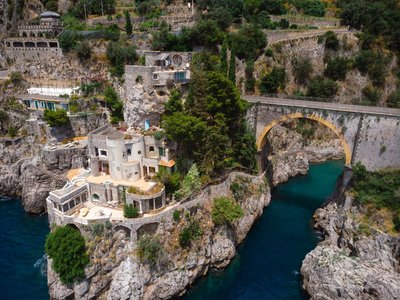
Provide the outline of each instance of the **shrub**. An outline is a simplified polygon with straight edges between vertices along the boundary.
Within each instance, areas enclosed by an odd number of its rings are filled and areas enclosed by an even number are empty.
[[[112,119],[116,123],[123,120],[123,104],[119,98],[116,92],[112,86],[110,86],[105,89],[105,102],[107,106],[107,108],[111,111],[111,115]]]
[[[345,80],[348,69],[348,60],[345,58],[337,57],[330,60],[329,61],[326,68],[324,72],[324,75],[334,80]]]
[[[2,110],[0,110],[0,121],[4,121],[8,119],[9,117],[7,112]]]
[[[261,93],[265,94],[266,93],[277,93],[279,88],[280,89],[284,89],[285,85],[285,81],[286,75],[285,70],[284,68],[274,67],[272,71],[261,79],[260,88]]]
[[[216,225],[231,224],[236,220],[240,218],[244,215],[243,211],[239,204],[235,203],[232,198],[226,197],[220,197],[214,199],[214,203],[212,209],[212,220]]]
[[[89,257],[86,253],[85,248],[85,241],[80,232],[68,226],[58,227],[47,236],[45,246],[46,253],[53,261],[52,268],[57,273],[64,284],[71,284],[75,281],[82,279],[85,275],[84,268],[89,262]]]
[[[379,91],[375,88],[369,85],[362,89],[362,94],[365,101],[369,104],[375,104],[379,102],[380,96],[381,96]]]
[[[338,85],[333,80],[329,79],[325,79],[321,76],[315,76],[310,82],[308,86],[308,91],[307,95],[312,97],[327,98],[332,98],[336,93],[338,89]]]
[[[82,38],[82,36],[78,34],[78,32],[74,30],[66,30],[61,33],[58,38],[60,45],[60,46],[64,52],[68,52],[73,49]]]
[[[19,85],[17,84],[21,83],[22,79],[22,74],[19,72],[11,72],[10,77],[11,82],[15,85]]]
[[[175,222],[179,222],[181,218],[180,216],[180,212],[179,210],[175,210],[173,213],[173,219]]]
[[[328,49],[335,51],[337,51],[339,48],[339,39],[338,39],[336,34],[332,31],[328,31],[324,34],[325,42],[325,48]]]
[[[387,100],[387,106],[389,107],[396,108],[400,108],[400,89],[397,89],[396,91],[389,95],[388,99]],[[1,120],[1,116],[0,118]]]
[[[141,262],[145,262],[151,265],[154,265],[160,263],[163,258],[164,254],[164,249],[158,238],[156,237],[145,234],[139,240],[137,246],[137,255],[139,259]]]
[[[298,84],[305,85],[311,79],[311,75],[313,71],[313,66],[309,57],[303,57],[301,58],[295,58],[292,62],[293,70],[293,74],[295,79]]]
[[[182,183],[182,186],[180,190],[176,192],[175,196],[179,199],[182,199],[188,196],[194,192],[199,190],[201,187],[200,175],[198,170],[196,164],[193,164],[184,179]]]
[[[139,215],[138,209],[131,204],[128,204],[124,205],[124,217],[127,218],[137,218]]]
[[[267,48],[265,52],[265,55],[268,57],[273,57],[274,55],[273,50],[271,48]]]
[[[325,15],[325,6],[327,5],[319,0],[308,0],[306,1],[300,1],[302,10],[303,8],[303,13],[307,15],[318,17],[324,17]]]
[[[61,127],[66,125],[69,123],[69,119],[68,118],[67,113],[65,110],[59,109],[55,111],[50,110],[46,109],[44,112],[44,120],[52,127]]]
[[[7,133],[10,137],[15,137],[17,135],[18,131],[19,130],[15,127],[12,126],[8,128]]]
[[[368,74],[369,78],[370,78],[374,85],[381,86],[385,82],[385,78],[387,73],[386,67],[387,63],[387,59],[384,55],[380,53],[376,53],[370,50],[364,50],[359,52],[354,61],[354,65],[363,75]]]
[[[386,150],[387,149],[385,145],[382,145],[380,149],[380,154],[383,154]]]
[[[235,55],[241,59],[255,59],[263,48],[267,45],[267,40],[265,35],[261,29],[254,25],[243,25],[237,33],[232,33],[230,36],[231,49],[235,54]]]
[[[81,61],[86,60],[90,58],[92,53],[92,50],[88,42],[84,41],[83,42],[79,42],[76,47],[76,49],[78,57]]]
[[[191,246],[192,242],[200,237],[203,233],[198,221],[196,220],[190,220],[188,225],[182,229],[179,235],[179,243],[182,248],[187,248]]]
[[[398,211],[394,216],[392,220],[393,221],[394,229],[398,232],[400,232],[400,211]]]
[[[285,29],[289,28],[290,23],[289,22],[287,19],[283,18],[281,20],[280,18],[279,26],[281,29]]]

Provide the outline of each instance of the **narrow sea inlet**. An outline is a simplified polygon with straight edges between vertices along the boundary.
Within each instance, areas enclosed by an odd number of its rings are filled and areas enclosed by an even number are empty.
[[[212,272],[197,283],[183,299],[302,299],[306,298],[301,289],[300,276],[299,270],[304,256],[315,247],[318,240],[312,229],[311,219],[314,212],[334,190],[336,180],[343,170],[343,161],[331,161],[322,164],[312,165],[310,169],[309,175],[295,178],[275,189],[272,195],[271,204],[266,208],[262,217],[255,225],[240,248],[238,254],[225,270],[218,272]],[[20,201],[8,198],[0,198],[0,278],[1,299],[14,300],[26,299],[35,300],[45,300],[49,298],[47,290],[47,283],[43,259],[45,238],[49,230],[46,216],[35,217],[27,214],[23,211]]]
[[[294,178],[285,183],[280,185],[273,191],[271,203],[265,210],[261,218],[254,226],[239,250],[238,254],[225,270],[211,273],[200,281],[183,298],[188,300],[255,299],[288,299],[292,300],[301,299],[307,299],[301,288],[300,266],[305,255],[315,247],[318,241],[316,234],[312,230],[312,216],[316,209],[322,205],[325,200],[334,190],[336,181],[343,170],[343,161],[331,161],[320,164],[312,165],[308,175]]]

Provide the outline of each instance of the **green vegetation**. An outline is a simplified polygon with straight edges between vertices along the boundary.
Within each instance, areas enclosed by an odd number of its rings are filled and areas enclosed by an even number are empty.
[[[124,206],[124,217],[127,218],[137,218],[139,216],[139,212],[138,209],[131,204],[127,204],[125,205]]]
[[[220,197],[214,199],[214,203],[212,209],[212,220],[216,225],[231,224],[235,221],[240,218],[244,215],[243,211],[239,204],[235,203],[234,200],[228,197]]]
[[[19,85],[21,83],[22,79],[22,74],[19,72],[11,72],[10,77],[10,81],[11,79],[12,84],[17,85]]]
[[[353,168],[354,179],[353,180],[353,189],[356,201],[362,205],[368,206],[373,209],[378,210],[385,208],[390,210],[393,215],[393,225],[398,229],[398,221],[400,214],[400,170],[396,169],[390,169],[373,172],[368,172],[365,167],[358,161]]]
[[[305,85],[310,81],[312,73],[313,73],[313,66],[311,61],[310,58],[306,57],[301,57],[303,58],[297,58],[293,59],[292,63],[293,69],[293,73],[295,80],[298,84]]]
[[[168,138],[178,144],[177,152],[179,157],[192,160],[199,168],[201,174],[205,176],[212,176],[227,167],[239,164],[251,168],[255,167],[255,143],[253,137],[243,134],[248,131],[244,117],[247,106],[245,101],[241,99],[237,90],[231,81],[223,74],[219,73],[220,67],[212,62],[219,57],[205,53],[201,55],[195,55],[193,59],[193,69],[190,90],[184,106],[179,98],[174,95],[167,104],[167,112],[163,117],[163,127]]]
[[[376,105],[379,101],[381,97],[379,90],[378,90],[372,86],[368,85],[362,89],[363,103],[370,105]]]
[[[327,66],[324,72],[324,75],[336,81],[337,80],[344,80],[346,79],[346,75],[349,68],[349,63],[348,59],[340,57],[336,57],[328,61]]]
[[[140,261],[147,263],[151,265],[156,265],[160,263],[163,259],[165,254],[164,249],[158,237],[152,236],[145,234],[138,240],[137,247],[137,255]]]
[[[284,68],[274,67],[272,71],[268,74],[263,77],[262,78],[259,86],[261,94],[272,93],[277,93],[285,87],[285,83],[286,73]]]
[[[398,26],[400,15],[400,7],[396,1],[388,0],[349,0],[347,1],[339,1],[338,4],[341,9],[340,17],[341,17],[343,23],[357,29],[362,29],[367,34],[373,38],[383,36],[388,46],[395,51],[400,51],[400,30]]]
[[[124,74],[124,68],[126,64],[134,64],[139,58],[136,52],[136,47],[133,45],[129,45],[126,41],[120,40],[116,42],[115,41],[111,41],[108,43],[106,55],[112,66],[110,70],[111,74],[115,76],[120,77]]]
[[[67,225],[63,227],[58,227],[47,236],[45,247],[46,254],[53,260],[52,266],[53,270],[57,273],[64,284],[70,284],[85,277],[84,267],[89,263],[89,257],[85,251],[85,241],[78,230],[74,229]]]
[[[321,76],[315,76],[310,82],[308,86],[308,91],[307,95],[311,97],[324,98],[330,99],[331,98],[335,95],[338,89],[338,86],[336,82],[330,79],[326,79]]]
[[[193,164],[182,182],[181,188],[177,191],[175,193],[176,198],[180,200],[185,198],[192,194],[192,193],[197,191],[200,190],[201,186],[200,175],[198,170],[196,164]]]
[[[78,58],[82,61],[90,59],[91,55],[92,55],[92,51],[91,47],[89,43],[85,41],[81,42],[78,42],[75,48],[77,52]]]
[[[400,108],[400,89],[399,87],[396,91],[389,95],[388,100],[387,98],[387,103],[388,107],[396,108]]]
[[[102,14],[109,15],[115,13],[115,4],[116,6],[115,0],[104,0],[100,1],[96,0],[79,0],[74,2],[74,6],[73,4],[68,11],[68,15],[74,16],[79,19],[85,19],[85,12],[88,16],[91,15],[104,15]]]
[[[125,11],[125,30],[127,35],[131,35],[132,33],[133,28],[129,12],[127,11]]]
[[[183,248],[187,248],[191,246],[192,242],[196,240],[202,236],[203,232],[198,221],[193,219],[190,219],[188,225],[183,228],[180,232],[179,237],[179,245]]]
[[[183,176],[178,172],[172,172],[172,173],[165,168],[160,168],[158,173],[156,174],[155,178],[159,181],[164,184],[166,192],[167,195],[171,195],[175,193],[180,187],[180,183],[182,182]]]
[[[325,48],[330,50],[337,51],[339,48],[339,39],[338,39],[336,34],[332,31],[328,31],[324,34],[325,42]]]
[[[65,30],[60,34],[58,38],[60,45],[60,46],[64,52],[68,52],[72,50],[77,46],[78,42],[82,40],[82,37],[77,31],[73,30]]]
[[[112,86],[108,86],[105,90],[104,97],[105,95],[105,102],[107,107],[111,112],[111,123],[114,124],[118,123],[119,121],[123,121],[124,117],[123,116],[123,104],[121,100],[119,98],[116,92]]]
[[[60,127],[65,126],[69,124],[69,119],[67,115],[67,111],[60,109],[54,111],[46,109],[44,112],[44,118],[45,122],[49,124],[49,126],[54,127]]]
[[[241,59],[250,59],[255,60],[267,44],[267,40],[266,37],[259,27],[252,25],[244,25],[235,33],[230,34],[229,41],[231,46],[231,50],[235,53],[235,55]]]
[[[173,219],[175,222],[179,222],[181,219],[180,212],[179,210],[175,210],[173,213]]]
[[[302,10],[304,14],[317,17],[321,17],[325,16],[326,10],[326,3],[319,0],[297,0],[293,2],[296,6],[296,7]]]
[[[388,58],[381,53],[374,52],[371,50],[363,50],[355,57],[354,65],[363,75],[367,74],[375,86],[381,86],[384,84],[386,75],[387,75],[387,70]]]

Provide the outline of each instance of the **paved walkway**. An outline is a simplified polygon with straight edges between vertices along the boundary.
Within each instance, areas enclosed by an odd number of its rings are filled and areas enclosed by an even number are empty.
[[[400,117],[400,109],[389,108],[385,107],[365,106],[326,102],[312,101],[300,100],[284,98],[278,98],[263,96],[252,96],[244,95],[241,97],[251,103],[257,103],[274,105],[278,106],[293,107],[305,108],[314,109],[321,109],[326,110],[348,112],[374,115],[391,116],[396,116]]]

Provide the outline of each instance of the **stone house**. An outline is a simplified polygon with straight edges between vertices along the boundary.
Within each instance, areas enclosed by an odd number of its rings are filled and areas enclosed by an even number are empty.
[[[138,51],[138,54],[145,57],[145,66],[135,65],[127,65],[125,69],[125,80],[127,81],[126,86],[130,87],[135,84],[140,83],[144,85],[146,89],[170,87],[175,84],[189,84],[191,76],[190,70],[192,58],[192,52],[172,52],[150,51]]]
[[[82,172],[70,179],[66,186],[62,189],[50,192],[47,202],[50,222],[59,224],[68,223],[68,221],[83,223],[87,222],[86,214],[83,218],[80,209],[89,202],[93,205],[111,207],[117,209],[125,204],[132,204],[141,215],[164,208],[166,204],[165,188],[163,184],[150,180],[162,167],[171,170],[176,163],[171,159],[166,140],[162,138],[158,140],[156,135],[138,131],[121,131],[107,124],[95,130],[88,135],[88,151],[90,160],[89,164],[90,169]],[[98,216],[97,220],[103,219],[105,216]],[[106,220],[113,219],[107,215]]]

